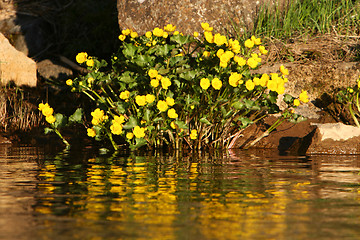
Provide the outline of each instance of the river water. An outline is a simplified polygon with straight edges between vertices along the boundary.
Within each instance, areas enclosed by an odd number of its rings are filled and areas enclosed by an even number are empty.
[[[86,150],[73,150],[69,152],[54,152],[42,147],[1,145],[0,150],[0,240],[52,239],[60,240],[71,239],[92,240],[133,239],[176,239],[180,240],[193,239],[199,240],[218,239],[360,239],[360,155],[279,156],[273,150],[251,151],[232,151],[190,154],[186,153],[126,153],[114,155],[103,155]]]

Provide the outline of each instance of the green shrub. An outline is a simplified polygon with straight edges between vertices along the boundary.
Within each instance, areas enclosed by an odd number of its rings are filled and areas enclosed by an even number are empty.
[[[202,23],[204,31],[202,35],[196,32],[192,36],[180,34],[171,23],[162,29],[158,28],[141,36],[129,29],[123,30],[119,38],[124,43],[112,58],[111,71],[102,71],[109,63],[91,56],[84,52],[77,54],[76,61],[90,69],[88,74],[66,82],[74,92],[80,92],[85,94],[98,105],[91,113],[92,121],[86,123],[89,136],[101,141],[108,137],[116,151],[118,145],[114,139],[114,135],[120,135],[128,142],[131,148],[137,148],[145,145],[155,148],[166,146],[178,149],[184,146],[193,149],[231,147],[244,128],[271,114],[281,112],[281,117],[266,133],[270,132],[285,119],[296,120],[302,119],[293,110],[301,101],[308,102],[306,91],[297,99],[285,93],[288,71],[282,66],[278,73],[262,74],[252,74],[251,70],[257,68],[262,62],[262,56],[268,52],[261,44],[261,39],[252,36],[243,43],[214,32],[208,24]],[[281,111],[276,103],[280,93],[287,107]]]

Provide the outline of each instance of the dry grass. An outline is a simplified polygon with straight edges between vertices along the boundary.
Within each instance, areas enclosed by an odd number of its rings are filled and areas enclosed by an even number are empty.
[[[41,124],[42,118],[41,114],[37,111],[37,107],[29,101],[29,96],[24,96],[30,93],[26,93],[18,88],[2,87],[0,90],[0,127],[4,132],[20,130],[23,131],[30,131],[33,127],[37,127]]]

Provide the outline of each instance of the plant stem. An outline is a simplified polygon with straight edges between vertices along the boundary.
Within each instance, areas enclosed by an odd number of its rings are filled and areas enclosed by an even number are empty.
[[[70,145],[68,141],[64,138],[58,130],[58,129],[54,127],[55,128],[53,128],[55,133],[61,138],[63,142],[66,146],[68,149],[70,146]]]

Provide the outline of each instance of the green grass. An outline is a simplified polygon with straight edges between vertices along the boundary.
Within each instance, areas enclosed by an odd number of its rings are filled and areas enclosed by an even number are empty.
[[[317,1],[311,0],[294,0],[289,3],[282,8],[269,6],[264,5],[260,10],[254,22],[254,27],[249,27],[237,26],[233,28],[241,38],[247,38],[252,35],[279,39],[283,40],[319,34],[326,34],[330,33],[345,36],[358,36],[360,32],[360,0],[321,0]],[[245,33],[239,34],[239,28],[245,29]]]

